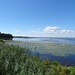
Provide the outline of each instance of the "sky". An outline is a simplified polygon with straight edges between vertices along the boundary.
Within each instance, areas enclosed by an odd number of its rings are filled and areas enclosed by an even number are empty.
[[[9,33],[13,35],[23,36],[40,37],[75,37],[75,0],[0,0],[0,32],[5,33]]]

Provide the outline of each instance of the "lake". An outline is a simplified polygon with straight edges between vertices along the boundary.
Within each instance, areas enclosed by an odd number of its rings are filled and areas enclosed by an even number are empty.
[[[23,41],[30,42],[35,42],[48,43],[57,43],[70,44],[75,44],[75,38],[69,38],[71,37],[67,38],[65,37],[58,38],[60,37],[38,37],[36,38],[13,38],[13,40]]]
[[[41,59],[48,59],[52,61],[57,61],[61,63],[63,65],[70,66],[75,65],[75,38],[65,38],[51,37],[43,37],[39,38],[13,38],[14,41],[19,41],[19,42],[15,44],[18,44],[24,47],[24,46],[30,49],[31,50],[33,55],[37,54],[38,52]],[[35,48],[36,46],[36,50]]]

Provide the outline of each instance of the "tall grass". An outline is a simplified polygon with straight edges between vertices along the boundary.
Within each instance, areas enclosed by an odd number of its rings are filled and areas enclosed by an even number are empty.
[[[0,39],[0,43],[6,43],[1,39]]]
[[[42,60],[44,61],[40,60],[37,56],[32,56],[29,51],[28,49],[17,46],[9,45],[11,46],[7,45],[3,44],[5,45],[0,46],[0,75],[75,75],[75,67],[68,67],[70,68],[61,65],[57,62],[51,62],[48,60]]]

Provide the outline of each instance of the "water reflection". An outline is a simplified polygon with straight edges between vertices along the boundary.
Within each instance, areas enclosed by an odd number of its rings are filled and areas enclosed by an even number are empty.
[[[37,52],[34,52],[31,54],[36,55],[38,54],[41,59],[43,60],[47,59],[51,61],[57,61],[61,63],[62,65],[69,66],[75,66],[75,54],[73,54],[66,56],[55,56],[51,54],[41,54]]]

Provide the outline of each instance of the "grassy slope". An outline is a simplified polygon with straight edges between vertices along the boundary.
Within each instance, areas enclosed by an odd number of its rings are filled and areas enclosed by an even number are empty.
[[[58,62],[54,61],[56,62],[51,62],[48,60],[43,60],[45,61],[40,60],[37,56],[32,56],[28,50],[29,49],[18,47],[20,46],[7,45],[3,44],[5,45],[0,46],[0,75],[75,75],[75,67],[67,67],[60,65]]]

